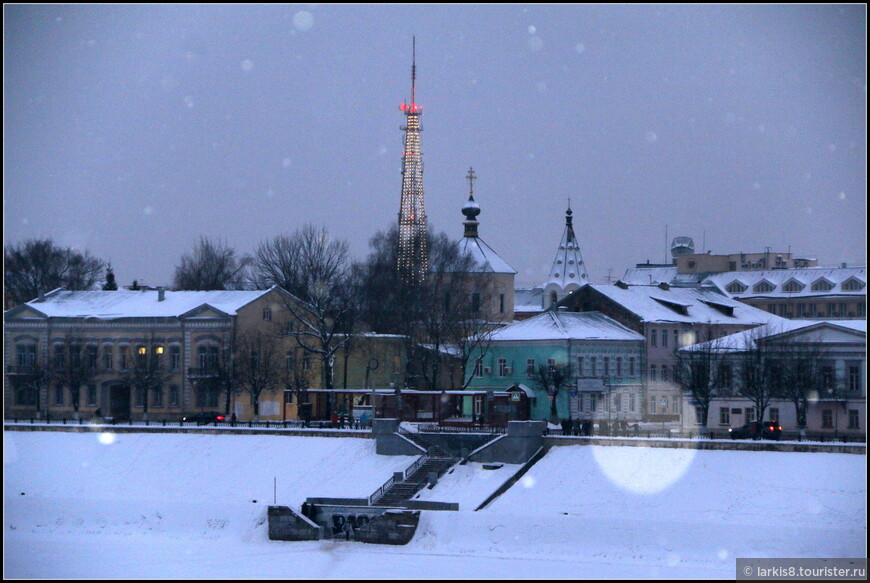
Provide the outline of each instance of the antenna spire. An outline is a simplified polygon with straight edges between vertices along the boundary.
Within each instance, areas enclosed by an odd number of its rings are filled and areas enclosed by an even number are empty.
[[[415,35],[412,38],[412,101],[412,107],[415,103],[415,86],[416,74],[415,51]]]

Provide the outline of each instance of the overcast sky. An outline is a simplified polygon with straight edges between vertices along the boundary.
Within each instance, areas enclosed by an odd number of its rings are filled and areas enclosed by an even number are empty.
[[[693,236],[697,249],[722,254],[770,250],[818,258],[821,265],[865,263],[866,231],[866,9],[864,5],[591,5],[8,5],[4,5],[4,219],[6,244],[44,235],[113,263],[119,283],[171,284],[174,267],[200,235],[222,239],[242,253],[252,253],[260,242],[311,222],[350,242],[355,258],[366,255],[370,236],[397,220],[404,116],[397,105],[409,98],[412,36],[417,36],[417,102],[424,106],[422,143],[427,214],[434,229],[461,238],[468,167],[475,167],[481,237],[518,271],[517,284],[542,284],[554,259],[570,197],[576,230],[590,278],[598,283],[642,261],[663,262],[673,236]]]

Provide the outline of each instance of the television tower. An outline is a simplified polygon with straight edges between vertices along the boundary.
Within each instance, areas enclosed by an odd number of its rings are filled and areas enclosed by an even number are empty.
[[[403,281],[410,283],[422,283],[428,271],[427,222],[424,204],[423,169],[420,141],[422,106],[418,105],[415,98],[416,68],[415,59],[415,37],[412,42],[412,91],[410,104],[404,102],[398,107],[405,113],[407,123],[402,129],[405,133],[402,161],[402,187],[400,209],[398,218],[399,226],[398,268]]]

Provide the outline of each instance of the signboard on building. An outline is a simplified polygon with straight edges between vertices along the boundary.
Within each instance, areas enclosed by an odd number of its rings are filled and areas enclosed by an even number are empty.
[[[578,379],[577,383],[577,388],[579,391],[598,392],[604,392],[604,386],[603,379],[599,378],[593,378],[591,379]]]

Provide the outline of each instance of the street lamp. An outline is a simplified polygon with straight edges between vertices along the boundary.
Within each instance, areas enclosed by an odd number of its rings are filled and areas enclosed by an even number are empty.
[[[367,364],[366,369],[366,374],[365,379],[366,389],[370,388],[369,387],[369,377],[370,371],[377,369],[379,365],[378,361],[376,357],[371,357]],[[374,420],[375,416],[376,409],[375,404],[375,390],[373,385],[371,388],[371,393],[372,421]]]

